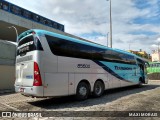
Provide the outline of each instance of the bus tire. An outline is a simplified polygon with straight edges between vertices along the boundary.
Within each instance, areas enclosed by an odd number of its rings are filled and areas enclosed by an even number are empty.
[[[77,87],[76,94],[76,99],[79,100],[86,100],[88,98],[89,94],[89,88],[88,84],[84,82],[80,82]]]
[[[104,86],[103,82],[99,81],[96,81],[94,85],[93,94],[94,97],[100,97],[104,92]]]
[[[139,78],[139,82],[138,86],[141,87],[142,87],[143,83],[143,81],[142,77]]]

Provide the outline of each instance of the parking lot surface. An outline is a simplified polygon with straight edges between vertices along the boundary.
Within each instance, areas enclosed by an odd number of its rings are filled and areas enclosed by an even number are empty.
[[[92,96],[88,99],[84,101],[76,101],[73,96],[57,98],[34,98],[26,97],[20,94],[21,93],[7,94],[2,94],[0,97],[0,107],[1,111],[160,111],[160,81],[156,80],[150,80],[148,84],[141,87],[134,86],[130,87],[123,88],[111,90],[107,90],[102,97],[98,98],[93,98]],[[85,117],[81,118],[77,117],[69,117],[65,118],[61,117],[51,117],[49,118],[38,118],[41,119],[93,119],[100,119],[104,120],[109,119],[115,119],[115,120],[120,119],[122,118],[107,117],[109,118],[103,117],[97,117],[99,118],[93,117]],[[129,119],[146,119],[150,120],[151,119],[156,119],[154,120],[160,119],[160,118],[156,117],[151,118],[151,117],[140,117],[133,118],[135,117],[130,117]],[[124,116],[123,120],[127,119],[129,118]],[[37,119],[35,118],[29,118],[32,119]]]

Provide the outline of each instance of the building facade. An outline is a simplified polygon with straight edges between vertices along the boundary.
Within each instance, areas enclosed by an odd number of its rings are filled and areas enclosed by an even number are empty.
[[[151,57],[152,55],[152,62],[160,62],[160,50],[155,50],[153,51]]]

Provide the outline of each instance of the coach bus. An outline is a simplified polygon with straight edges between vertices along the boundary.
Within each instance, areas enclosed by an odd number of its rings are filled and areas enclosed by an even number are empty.
[[[147,74],[158,73],[160,73],[160,62],[149,62],[149,65],[147,67]]]
[[[15,91],[20,93],[24,95],[35,97],[55,97],[62,96],[75,95],[78,100],[83,100],[87,99],[89,95],[94,95],[92,96],[98,97],[103,94],[104,90],[109,89],[135,85],[147,84],[146,73],[146,65],[147,61],[131,53],[126,52],[121,50],[109,48],[102,45],[83,40],[78,39],[55,33],[42,30],[38,30],[29,30],[23,33],[19,36],[17,49],[16,66],[16,72]]]

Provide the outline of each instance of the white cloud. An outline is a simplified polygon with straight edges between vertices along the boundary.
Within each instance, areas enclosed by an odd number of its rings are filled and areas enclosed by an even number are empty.
[[[159,43],[160,43],[160,37],[158,38],[157,38],[156,42]]]
[[[64,1],[58,0],[29,0],[25,1],[17,0],[7,0],[9,1],[37,13],[47,17],[61,23],[65,25],[66,32],[79,36],[83,34],[95,33],[99,33],[101,35],[94,37],[96,36],[88,36],[84,38],[101,44],[106,45],[106,35],[109,30],[109,3],[105,0],[62,0]],[[153,32],[160,33],[160,25],[148,24],[134,24],[133,19],[140,17],[150,18],[157,15],[157,10],[159,6],[157,4],[157,0],[150,0],[148,1],[151,5],[156,7],[151,8],[141,9],[137,9],[133,2],[135,0],[112,0],[112,9],[113,31],[113,47],[126,50],[129,49],[129,43],[131,49],[137,50],[142,49],[150,52],[151,45],[156,43],[156,39],[160,37],[159,35],[135,34],[137,35],[131,34],[131,32],[140,31],[149,31]]]
[[[156,44],[154,44],[150,46],[150,50],[153,51],[154,50],[158,50],[158,45]]]

